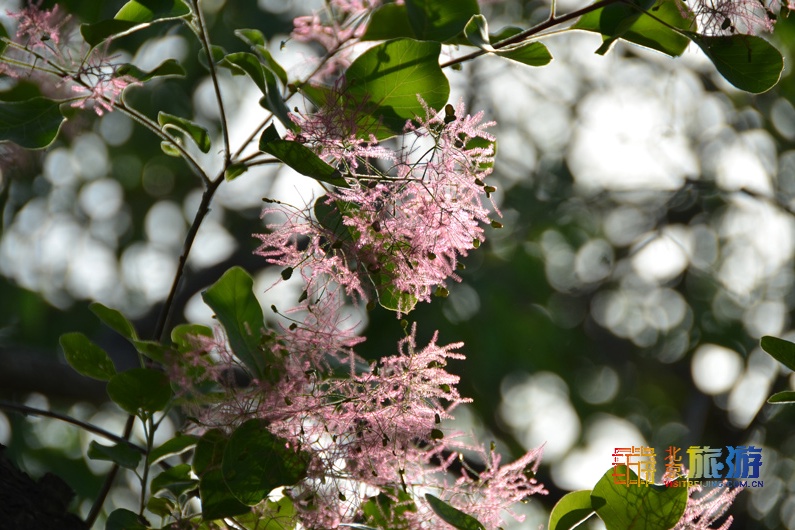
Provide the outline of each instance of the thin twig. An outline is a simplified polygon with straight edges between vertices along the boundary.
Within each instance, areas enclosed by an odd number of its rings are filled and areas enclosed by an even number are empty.
[[[557,25],[568,22],[598,9],[603,8],[616,3],[625,3],[625,0],[602,0],[598,2],[559,17],[554,16],[554,13],[545,21],[531,28],[492,45],[493,49],[499,49],[510,45],[519,43],[548,29]],[[485,50],[481,49],[477,51],[441,64],[442,69],[448,67],[465,62],[489,53]]]
[[[114,463],[106,478],[101,490],[90,510],[89,514],[86,519],[86,525],[89,529],[93,525],[102,509],[104,502],[108,495],[119,469],[119,465]],[[127,420],[122,438],[126,440],[130,437],[134,423],[135,415],[130,415]]]
[[[27,406],[4,401],[0,401],[0,409],[17,412],[27,415],[33,415],[47,417],[55,419],[71,424],[120,444],[124,444],[142,454],[146,454],[146,450],[142,447],[135,444],[120,436],[114,434],[100,427],[66,415],[59,413]]]
[[[210,210],[210,204],[213,197],[219,186],[224,180],[224,175],[222,171],[215,180],[211,181],[209,185],[205,190],[193,221],[186,235],[181,255],[180,255],[177,268],[171,288],[167,298],[161,310],[156,326],[154,334],[155,340],[161,341],[165,339],[164,333],[167,328],[168,321],[170,320],[173,303],[178,287],[183,276],[185,266],[191,249],[203,220]]]
[[[219,109],[222,133],[224,142],[224,156],[225,166],[229,165],[231,158],[231,153],[227,119],[214,60],[209,35],[203,15],[199,4],[200,0],[192,0],[196,14],[196,18],[198,25],[198,37],[207,56],[207,61],[217,102]]]

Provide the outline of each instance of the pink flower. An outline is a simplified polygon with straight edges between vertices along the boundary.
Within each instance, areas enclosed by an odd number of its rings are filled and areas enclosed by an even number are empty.
[[[444,289],[447,279],[460,280],[456,273],[459,258],[478,246],[484,238],[482,225],[491,222],[484,200],[494,189],[483,183],[490,173],[494,158],[493,137],[486,130],[493,123],[482,123],[482,113],[468,115],[461,102],[455,108],[449,104],[444,115],[438,114],[426,106],[426,115],[407,124],[403,145],[388,149],[374,139],[364,140],[355,135],[355,122],[350,115],[324,110],[315,115],[294,117],[301,130],[291,138],[305,144],[349,178],[350,187],[331,190],[323,201],[325,208],[315,207],[315,211],[330,212],[327,218],[316,219],[309,210],[284,210],[285,223],[268,225],[271,233],[258,235],[263,244],[256,252],[275,264],[300,269],[312,292],[319,292],[317,286],[337,286],[354,298],[375,299],[388,287],[420,301],[428,301],[437,288]],[[266,214],[276,213],[279,209],[267,209]]]
[[[32,48],[41,47],[51,48],[51,44],[59,45],[60,41],[60,29],[66,20],[58,11],[58,4],[50,10],[41,10],[42,0],[35,3],[31,2],[18,13],[8,12],[9,16],[18,20],[18,24],[16,36],[17,39],[26,39],[26,44]]]
[[[755,34],[763,31],[772,32],[778,12],[782,9],[782,2],[778,0],[700,0],[688,2],[684,0],[677,0],[679,6],[684,14],[689,8],[696,16],[701,32],[708,35],[715,35],[736,33],[749,34]],[[791,1],[784,2],[788,10],[795,8],[795,2]]]
[[[697,485],[690,488],[688,500],[684,514],[673,530],[728,530],[733,520],[733,516],[728,516],[718,528],[712,526],[724,515],[743,487],[730,487],[725,482],[723,487],[715,488],[705,494],[700,495],[703,486]]]
[[[96,47],[86,62],[82,63],[76,75],[70,78],[72,82],[71,87],[72,92],[80,95],[80,99],[72,103],[72,107],[85,108],[90,102],[98,116],[102,116],[106,112],[111,112],[124,89],[130,86],[142,84],[130,76],[117,76],[118,65],[113,65],[112,60]]]

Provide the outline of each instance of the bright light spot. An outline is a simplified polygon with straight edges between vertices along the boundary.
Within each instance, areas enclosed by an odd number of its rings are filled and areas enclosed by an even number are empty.
[[[133,120],[121,112],[110,112],[103,115],[99,121],[97,128],[100,135],[102,136],[106,143],[112,146],[119,146],[128,141],[132,134],[133,130]]]
[[[695,384],[702,393],[714,395],[728,391],[736,382],[743,370],[744,364],[743,360],[737,352],[715,344],[704,344],[699,347],[694,354],[691,363],[691,373]]]
[[[147,237],[152,243],[168,248],[180,248],[183,241],[186,228],[181,209],[176,203],[169,201],[157,201],[149,210],[146,215],[144,224]]]
[[[578,379],[577,389],[585,401],[592,404],[600,404],[612,401],[618,393],[620,382],[619,376],[613,368],[605,365],[591,368],[584,372]]]
[[[576,256],[574,266],[575,273],[580,281],[584,283],[594,283],[602,280],[608,277],[612,270],[614,257],[612,245],[601,239],[597,239],[589,241],[578,250]]]
[[[574,450],[560,462],[552,466],[552,476],[556,485],[562,489],[571,490],[590,489],[601,478],[611,461],[616,448],[637,446],[647,446],[647,442],[637,428],[627,420],[604,414],[597,414],[593,422],[586,429],[584,439],[588,441],[586,447]]]
[[[83,211],[93,219],[101,220],[110,218],[116,214],[122,206],[124,199],[124,194],[121,185],[115,180],[103,178],[87,184],[81,189],[78,200]]]
[[[174,256],[159,249],[149,244],[139,242],[132,245],[125,250],[121,258],[123,280],[130,288],[142,292],[150,304],[163,300],[167,294],[174,276],[176,265]]]
[[[184,60],[188,52],[188,45],[184,37],[177,35],[168,35],[163,37],[146,40],[137,51],[135,56],[131,62],[140,69],[147,71],[153,70],[164,61],[171,58],[180,62]]]
[[[0,444],[4,445],[8,445],[10,441],[12,433],[10,421],[9,421],[7,416],[4,413],[0,412]]]
[[[531,376],[526,374],[513,375],[503,380],[501,387],[502,399],[499,409],[499,414],[525,448],[533,448],[544,444],[544,461],[554,462],[561,458],[575,442],[580,431],[579,417],[570,402],[568,386],[558,375],[548,372],[541,372]]]
[[[776,336],[780,334],[784,328],[785,321],[788,310],[785,304],[781,301],[765,301],[750,307],[743,316],[743,322],[748,332],[751,337],[761,337],[765,335],[771,335]]]
[[[741,137],[734,142],[723,146],[716,158],[716,180],[719,187],[728,190],[736,190],[744,188],[760,193],[767,194],[771,192],[770,174],[760,158],[764,151],[760,148],[758,140],[752,144],[750,139]]]
[[[453,323],[459,323],[464,322],[474,317],[479,311],[481,306],[480,302],[480,298],[476,290],[466,284],[448,284],[449,296],[443,304],[442,311],[446,318]]]
[[[698,165],[687,138],[677,131],[664,101],[637,86],[614,87],[608,92],[590,94],[580,103],[579,112],[580,122],[574,132],[567,160],[577,183],[588,189],[624,189],[669,190],[680,188],[685,177],[696,173]]]
[[[198,268],[205,268],[216,264],[230,257],[237,247],[237,242],[223,226],[213,219],[207,218],[200,228],[188,259],[188,263]]]
[[[75,183],[77,181],[78,165],[73,158],[69,149],[63,147],[59,147],[52,150],[45,158],[43,172],[45,178],[55,185],[66,185]]]
[[[688,265],[687,252],[688,244],[681,231],[677,233],[671,230],[666,230],[662,236],[656,237],[641,248],[632,259],[633,267],[639,276],[650,282],[662,282],[673,278],[681,274]]]
[[[105,142],[97,135],[93,133],[83,133],[75,139],[71,147],[72,157],[78,167],[78,171],[85,180],[94,180],[107,175],[110,167],[108,151]]]

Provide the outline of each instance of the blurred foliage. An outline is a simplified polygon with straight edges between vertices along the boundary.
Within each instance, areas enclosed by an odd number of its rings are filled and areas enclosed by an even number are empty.
[[[554,374],[562,397],[575,412],[580,426],[569,450],[543,465],[538,477],[551,489],[550,497],[532,501],[549,509],[565,492],[555,486],[552,470],[575,448],[587,445],[590,426],[607,415],[626,420],[658,451],[668,446],[757,444],[765,447],[765,487],[741,494],[731,511],[739,528],[774,528],[795,526],[795,441],[792,409],[762,405],[770,391],[786,389],[788,373],[762,356],[758,346],[761,334],[788,335],[795,296],[793,269],[793,213],[795,194],[795,76],[790,69],[774,90],[755,97],[732,89],[691,56],[666,62],[630,46],[619,47],[601,72],[581,71],[571,60],[598,40],[562,55],[549,86],[544,69],[525,75],[487,61],[464,67],[459,88],[473,110],[483,108],[497,120],[496,137],[512,136],[514,141],[501,143],[495,171],[505,229],[489,231],[485,246],[467,259],[461,285],[451,285],[449,298],[420,306],[409,316],[420,324],[420,344],[439,328],[442,343],[463,340],[468,359],[452,367],[462,375],[461,393],[473,398],[477,416],[489,433],[517,455],[528,440],[505,416],[508,391],[542,373]],[[46,152],[23,152],[7,145],[0,146],[2,216],[0,314],[0,398],[20,401],[50,399],[50,406],[66,411],[78,397],[93,403],[80,405],[84,418],[103,412],[95,394],[81,396],[45,385],[22,385],[10,368],[24,356],[40,356],[52,371],[66,371],[57,338],[78,328],[111,353],[117,363],[132,365],[131,349],[99,324],[88,309],[86,293],[70,275],[81,248],[50,248],[58,262],[10,260],[22,253],[8,234],[53,245],[52,225],[65,222],[100,240],[115,260],[130,259],[130,251],[153,238],[145,223],[154,202],[188,210],[198,187],[179,160],[165,156],[149,133],[134,126],[123,144],[104,143],[108,167],[101,174],[53,184],[71,162],[56,158],[88,135],[100,140],[115,114],[99,119],[86,114],[66,125],[65,134]],[[683,82],[694,112],[676,124],[697,162],[693,170],[659,186],[587,185],[576,175],[584,163],[570,147],[589,110],[582,105],[588,97],[626,84],[632,90],[645,83],[665,83],[666,77]],[[33,475],[48,470],[65,478],[81,499],[91,499],[100,486],[102,468],[88,468],[79,454],[79,435],[48,429],[44,418],[29,423],[9,413],[9,454]],[[235,241],[230,251],[191,268],[177,303],[182,307],[233,263],[254,272],[265,264],[250,254],[256,242],[247,235],[262,229],[257,202],[269,189],[248,189],[244,208],[237,208],[233,199],[215,206],[219,227]],[[256,2],[206,2],[212,41],[230,51],[246,49],[231,30],[255,26],[268,38],[285,39],[300,2],[278,15],[260,10]],[[166,99],[171,113],[192,117],[211,127],[196,104],[205,72],[190,59],[186,78],[161,80],[153,90],[129,92],[131,102],[151,117]],[[708,343],[739,353],[743,369],[730,387],[712,396],[698,389],[691,374],[694,352]],[[147,293],[137,284],[118,278],[95,297],[134,316],[140,336],[150,338],[164,290]],[[727,182],[719,161],[738,145],[751,145],[750,152],[770,165],[768,186]],[[371,311],[362,354],[371,358],[393,351],[402,329],[390,311]],[[641,273],[643,249],[672,238],[688,242],[680,269],[654,277]],[[124,200],[112,217],[91,217],[79,197],[99,178],[120,182]],[[548,14],[546,3],[533,1],[490,4],[490,21],[536,23]],[[184,30],[153,27],[113,43],[133,55],[145,42],[179,37]],[[107,2],[61,1],[78,20],[93,21],[112,16],[115,7]],[[795,18],[780,18],[774,39],[785,57],[795,57]],[[497,99],[493,84],[514,84],[525,101]],[[166,243],[157,248],[159,259],[175,261],[180,246]],[[634,71],[649,73],[648,63],[659,69],[656,80],[629,83]],[[715,111],[723,117],[710,130],[697,113]],[[667,108],[676,111],[676,90],[656,94]],[[180,39],[185,57],[199,56],[193,39]],[[768,239],[766,220],[773,216],[782,235]],[[739,277],[726,271],[742,260]],[[610,454],[603,454],[602,469],[610,464]],[[778,257],[769,263],[765,248]]]

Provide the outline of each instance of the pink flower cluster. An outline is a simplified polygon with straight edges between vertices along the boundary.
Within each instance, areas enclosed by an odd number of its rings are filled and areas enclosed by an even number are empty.
[[[54,76],[60,78],[56,84],[42,80],[42,86],[57,87],[67,86],[70,93],[79,95],[72,103],[72,107],[85,108],[90,105],[99,116],[113,110],[125,88],[140,83],[132,77],[117,74],[118,67],[106,53],[108,41],[104,47],[91,48],[87,53],[74,45],[64,34],[68,18],[61,14],[57,5],[49,10],[41,9],[42,0],[32,2],[18,12],[8,12],[10,17],[17,20],[17,29],[14,43],[6,48],[0,58],[0,75],[14,77],[38,75],[47,77]]]
[[[728,487],[723,487],[715,488],[702,495],[702,487],[698,485],[691,487],[685,512],[673,530],[728,530],[733,522],[733,517],[729,515],[719,527],[712,527],[727,511],[741,490],[741,487]]]
[[[284,222],[268,224],[269,233],[255,235],[263,242],[257,252],[273,264],[300,270],[310,292],[333,291],[340,287],[349,296],[372,300],[383,295],[386,288],[406,295],[415,301],[428,301],[436,289],[444,289],[446,279],[460,280],[455,273],[460,259],[484,240],[482,224],[492,223],[483,201],[494,189],[483,182],[490,173],[494,155],[494,137],[485,131],[492,123],[482,123],[482,113],[467,115],[462,102],[454,107],[450,104],[442,115],[426,107],[426,116],[406,125],[402,146],[390,149],[372,139],[362,140],[351,133],[346,124],[324,110],[318,115],[295,118],[302,130],[294,139],[304,142],[348,178],[349,187],[333,189],[315,205],[314,214],[309,208],[299,209],[269,208],[264,215],[279,213],[285,216]]]
[[[771,32],[780,11],[784,7],[789,10],[795,8],[795,2],[791,0],[784,2],[780,0],[700,0],[694,1],[676,0],[680,8],[684,12],[689,8],[696,16],[701,32],[708,35],[716,35],[736,33],[749,34],[756,34],[760,32]]]

